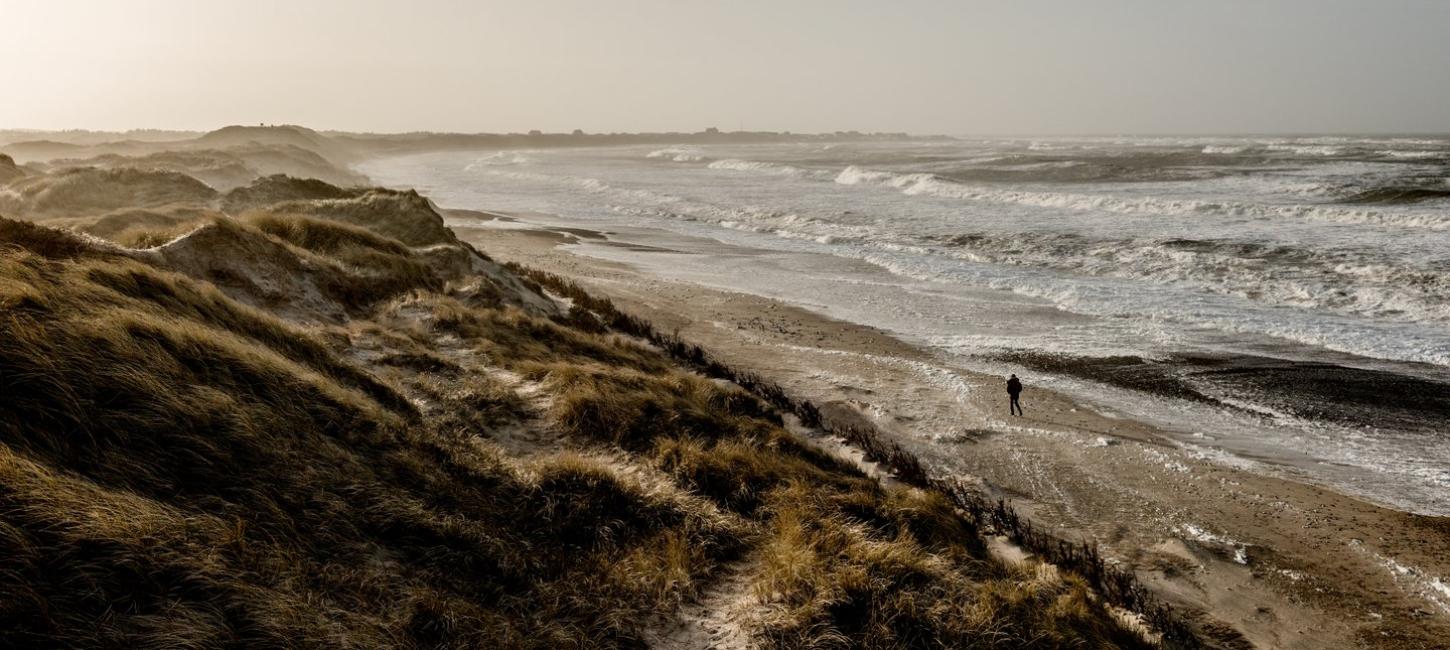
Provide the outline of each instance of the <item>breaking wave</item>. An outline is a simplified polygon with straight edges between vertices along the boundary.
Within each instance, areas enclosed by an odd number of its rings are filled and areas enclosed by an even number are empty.
[[[1443,159],[1447,158],[1447,153],[1443,151],[1409,150],[1382,150],[1374,152],[1378,155],[1396,159],[1421,160],[1426,160]]]
[[[1266,147],[1267,150],[1287,152],[1299,156],[1336,156],[1346,153],[1346,148],[1342,146],[1330,145],[1271,144]]]
[[[761,173],[782,176],[801,178],[830,178],[830,173],[817,170],[811,170],[789,165],[767,162],[733,159],[723,159],[712,162],[707,167],[711,169]]]
[[[1131,197],[1108,195],[1030,191],[963,185],[930,173],[904,174],[849,166],[836,176],[835,182],[844,185],[878,185],[894,188],[905,194],[1080,211],[1091,211],[1143,215],[1173,215],[1220,214],[1241,217],[1272,218],[1295,218],[1332,222],[1440,230],[1450,230],[1450,214],[1409,214],[1340,208],[1313,204],[1274,205],[1152,197]]]
[[[520,152],[500,151],[474,160],[465,167],[465,171],[476,171],[483,168],[489,167],[519,165],[528,164],[534,162],[532,158]]]
[[[677,162],[700,162],[708,159],[697,149],[691,148],[667,148],[649,152],[645,157],[652,159],[665,159]]]
[[[1025,233],[976,233],[937,238],[932,242],[955,256],[975,262],[1058,269],[1084,275],[1119,278],[1185,287],[1266,304],[1392,320],[1450,324],[1450,264],[1434,267],[1416,267],[1394,259],[1368,260],[1360,251],[1309,249],[1236,240],[1090,238],[1071,234],[1029,232]]]
[[[1450,187],[1442,189],[1436,188],[1409,186],[1411,187],[1384,187],[1363,191],[1341,200],[1342,203],[1366,204],[1405,204],[1429,201],[1450,199]]]

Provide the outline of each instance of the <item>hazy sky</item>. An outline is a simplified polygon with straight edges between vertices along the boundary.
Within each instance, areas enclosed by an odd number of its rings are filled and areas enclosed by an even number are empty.
[[[606,131],[736,129],[819,131],[843,129],[954,133],[1450,132],[1450,0],[1230,0],[731,1],[247,0],[0,0],[0,128],[211,128],[230,123],[283,122],[347,130],[519,131],[528,129]]]

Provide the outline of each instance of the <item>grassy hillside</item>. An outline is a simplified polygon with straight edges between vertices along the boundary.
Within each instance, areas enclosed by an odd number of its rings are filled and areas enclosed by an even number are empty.
[[[889,488],[789,433],[778,411],[740,387],[693,373],[652,344],[608,329],[600,314],[576,301],[571,306],[468,248],[417,193],[348,189],[272,177],[220,196],[201,191],[193,179],[174,180],[171,191],[122,189],[98,199],[101,189],[58,195],[43,211],[24,206],[50,222],[72,225],[67,206],[105,209],[112,222],[126,222],[118,203],[135,200],[134,214],[155,216],[157,195],[171,212],[195,217],[97,225],[82,221],[110,241],[27,221],[0,219],[0,647],[643,647],[682,605],[739,576],[742,629],[752,644],[770,648],[1139,647],[1147,644],[1117,624],[1079,577],[1031,565],[1009,566],[990,558],[974,523],[939,492],[895,485]]]
[[[0,186],[11,182],[26,175],[26,172],[17,165],[13,158],[8,155],[0,154]]]
[[[366,177],[340,167],[313,151],[291,145],[246,144],[220,149],[192,149],[180,151],[167,150],[137,155],[125,155],[110,153],[84,158],[65,158],[50,161],[42,166],[52,169],[71,167],[99,167],[107,169],[131,168],[153,171],[172,171],[186,174],[221,192],[249,184],[255,177],[272,174],[284,174],[306,177],[314,177],[333,183],[352,186],[366,183]]]
[[[6,169],[6,161],[11,159],[51,172],[76,167],[93,167],[109,170],[126,169],[156,172],[177,172],[191,176],[218,191],[227,191],[247,184],[256,177],[277,174],[319,179],[336,185],[351,186],[368,184],[366,178],[347,167],[358,158],[353,146],[303,127],[289,126],[255,127],[231,126],[203,134],[172,132],[109,134],[79,131],[45,133],[50,139],[29,139],[40,134],[0,134],[0,186],[12,180]]]

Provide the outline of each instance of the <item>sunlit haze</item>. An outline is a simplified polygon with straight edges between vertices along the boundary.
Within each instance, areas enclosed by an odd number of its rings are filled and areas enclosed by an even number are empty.
[[[726,129],[943,133],[1450,132],[1450,2],[1297,0],[1184,3],[1135,1],[935,2],[593,2],[558,0],[525,2],[213,1],[150,0],[141,2],[4,0],[0,23],[0,128],[211,128],[230,123],[301,123],[316,128],[379,131],[441,130],[460,131],[586,130],[591,132]]]

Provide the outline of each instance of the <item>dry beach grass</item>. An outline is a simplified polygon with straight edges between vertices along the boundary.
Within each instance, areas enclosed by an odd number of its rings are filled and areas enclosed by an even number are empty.
[[[240,214],[223,214],[227,199],[178,180],[179,191],[156,191],[160,175],[106,175],[152,188],[92,198],[91,191],[19,206],[27,219],[74,218],[65,205],[110,215],[129,201],[219,211],[200,220],[113,229],[114,243],[13,219],[0,224],[0,645],[28,647],[641,647],[652,627],[732,570],[745,576],[751,610],[738,623],[753,644],[780,648],[913,647],[1141,647],[1146,642],[1116,622],[1082,577],[1003,564],[987,553],[977,521],[941,490],[882,483],[799,439],[784,426],[782,410],[797,410],[780,391],[746,373],[730,371],[678,340],[648,341],[624,314],[576,294],[570,309],[454,238],[427,200],[412,192],[346,190],[275,178],[258,181]]]

